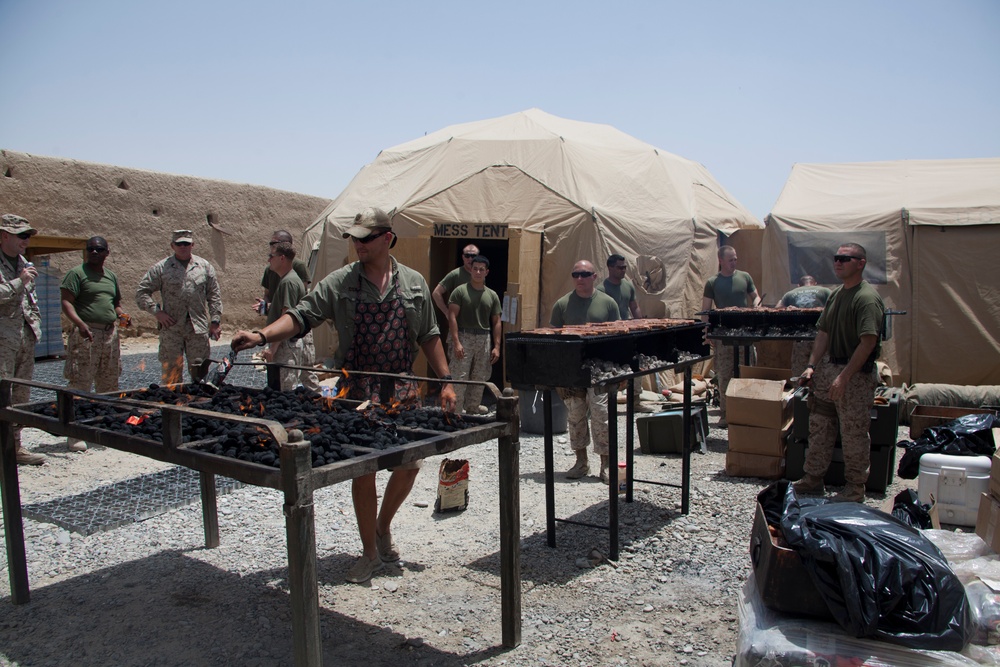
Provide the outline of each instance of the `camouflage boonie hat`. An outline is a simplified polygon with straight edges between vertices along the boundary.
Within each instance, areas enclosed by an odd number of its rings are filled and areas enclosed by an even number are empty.
[[[14,214],[3,214],[0,223],[0,230],[13,234],[19,234],[28,232],[33,235],[38,233],[25,218]]]

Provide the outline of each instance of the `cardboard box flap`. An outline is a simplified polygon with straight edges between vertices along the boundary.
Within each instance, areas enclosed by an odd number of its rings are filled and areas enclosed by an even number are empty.
[[[756,400],[780,401],[784,398],[785,390],[785,382],[778,380],[768,380],[752,378],[732,378],[729,383],[726,394],[727,398],[744,398]]]

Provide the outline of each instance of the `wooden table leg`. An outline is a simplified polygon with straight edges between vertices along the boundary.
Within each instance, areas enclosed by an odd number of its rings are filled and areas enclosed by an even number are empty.
[[[522,623],[521,608],[520,539],[519,453],[520,455],[518,401],[511,389],[505,389],[503,397],[499,400],[497,416],[499,421],[507,421],[511,426],[511,434],[498,439],[499,455],[501,594],[502,638],[503,646],[510,649],[521,644]]]

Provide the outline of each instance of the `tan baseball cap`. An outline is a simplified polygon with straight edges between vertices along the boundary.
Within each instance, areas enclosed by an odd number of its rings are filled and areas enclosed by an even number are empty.
[[[343,234],[343,238],[353,237],[358,239],[362,239],[374,233],[385,231],[392,231],[392,226],[390,217],[382,209],[375,207],[367,207],[355,216],[353,225]],[[395,244],[396,239],[393,238],[391,246]]]

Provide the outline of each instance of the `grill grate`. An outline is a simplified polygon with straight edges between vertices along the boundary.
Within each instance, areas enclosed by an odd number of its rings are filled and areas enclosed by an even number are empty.
[[[83,493],[40,503],[23,506],[22,512],[25,517],[41,522],[52,523],[72,532],[86,536],[144,520],[176,508],[182,507],[200,499],[200,485],[198,472],[178,466],[158,472],[146,474]],[[220,496],[244,485],[240,482],[226,477],[216,476],[216,490]]]

